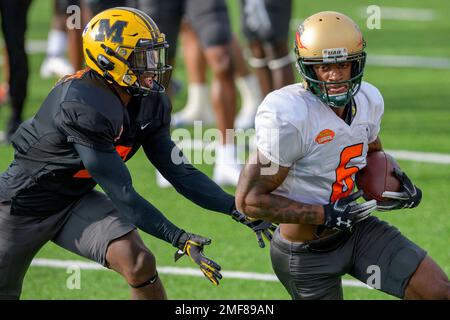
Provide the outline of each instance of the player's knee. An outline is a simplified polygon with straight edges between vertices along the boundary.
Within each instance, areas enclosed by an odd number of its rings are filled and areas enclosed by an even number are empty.
[[[445,284],[444,294],[443,296],[445,300],[450,300],[450,282],[447,281],[446,286]]]
[[[137,253],[132,262],[127,265],[123,271],[123,275],[127,281],[131,286],[137,286],[143,283],[156,274],[156,260],[154,255],[150,251],[146,250],[142,250]]]
[[[450,283],[448,279],[443,279],[438,287],[439,289],[437,290],[436,297],[433,299],[438,300],[450,300]]]
[[[216,77],[220,77],[233,76],[233,66],[231,52],[225,48],[217,49],[211,52],[210,58],[209,60],[211,69]]]
[[[267,63],[269,69],[272,70],[277,70],[282,69],[291,65],[294,61],[293,57],[290,53],[278,58],[270,59]]]

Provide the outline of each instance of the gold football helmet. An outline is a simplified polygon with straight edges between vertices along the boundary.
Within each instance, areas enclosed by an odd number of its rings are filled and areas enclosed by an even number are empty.
[[[348,17],[343,14],[336,12],[326,11],[317,13],[307,18],[298,28],[295,38],[295,43],[296,65],[298,70],[303,78],[305,83],[305,87],[316,95],[324,102],[332,107],[344,107],[358,91],[361,84],[366,58],[366,53],[364,52],[365,42],[362,33],[356,23]],[[351,62],[352,66],[351,73],[351,79],[344,81],[329,82],[319,81],[313,69],[313,65],[324,64],[333,64],[342,62]],[[346,93],[333,94],[329,94],[329,86],[337,85],[346,83],[347,89]]]
[[[151,92],[160,92],[164,91],[170,76],[171,65],[166,64],[168,44],[165,40],[165,35],[161,33],[153,20],[145,13],[137,9],[125,7],[118,7],[103,11],[90,20],[83,32],[83,51],[87,66],[101,75],[110,83],[114,82],[128,89],[131,94],[147,94]],[[151,76],[153,80],[151,89],[142,82],[142,78]]]

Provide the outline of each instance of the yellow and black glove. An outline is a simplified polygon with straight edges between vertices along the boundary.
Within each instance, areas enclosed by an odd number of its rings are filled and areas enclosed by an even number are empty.
[[[223,278],[220,272],[221,268],[217,263],[210,259],[205,256],[203,252],[203,246],[211,244],[211,239],[206,238],[195,234],[185,232],[181,235],[177,246],[180,250],[175,253],[175,262],[185,254],[191,258],[196,264],[200,266],[200,269],[207,278],[215,285],[219,285],[219,280]]]

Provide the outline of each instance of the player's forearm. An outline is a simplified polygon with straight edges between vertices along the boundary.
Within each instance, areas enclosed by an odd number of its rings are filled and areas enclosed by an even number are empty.
[[[179,193],[196,204],[204,208],[212,211],[230,214],[234,207],[234,197],[225,192],[213,181],[187,161],[184,157],[182,152],[171,139],[168,133],[164,132],[158,136],[149,138],[144,145],[144,151],[149,159],[166,179],[170,182]],[[171,158],[175,155],[176,159]]]
[[[116,152],[102,152],[76,144],[74,146],[86,168],[95,180],[103,189],[114,204],[121,215],[125,217],[128,221],[143,231],[160,239],[175,245],[179,237],[184,232],[172,223],[156,208],[138,194],[133,188],[130,175],[126,167]]]
[[[248,194],[243,201],[238,202],[238,209],[250,217],[269,221],[279,223],[286,223],[305,224],[318,225],[323,223],[324,217],[323,207],[319,205],[310,205],[297,202],[281,196],[270,194],[256,194],[254,195]]]
[[[200,206],[206,209],[227,214],[230,214],[234,208],[235,198],[224,191],[214,182],[205,175],[196,169],[192,169],[197,173],[180,178],[174,185],[178,192],[191,201]]]
[[[236,191],[236,205],[238,210],[253,218],[265,220],[278,223],[289,223],[318,225],[324,223],[324,216],[323,207],[319,205],[313,205],[305,204],[271,193],[281,185],[287,176],[290,168],[279,166],[277,173],[270,175],[262,175],[262,168],[270,166],[261,162],[263,155],[258,153],[252,156],[242,171]]]
[[[114,187],[110,185],[105,188],[104,189],[118,209],[120,213],[124,216],[139,229],[147,233],[171,244],[175,246],[183,230],[179,228],[168,220],[160,211],[137,193],[131,185],[127,187],[123,187],[116,191]]]

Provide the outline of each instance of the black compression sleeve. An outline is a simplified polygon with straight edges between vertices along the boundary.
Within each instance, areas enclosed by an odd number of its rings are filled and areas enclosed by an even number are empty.
[[[153,206],[136,192],[133,187],[131,177],[127,168],[116,151],[108,152],[103,152],[84,146],[77,144],[73,144],[80,157],[85,167],[93,178],[103,189],[112,201],[120,213],[124,216],[137,227],[145,232],[170,243],[175,246],[183,231],[168,220],[158,209]]]
[[[206,209],[227,214],[229,214],[235,209],[235,201],[234,197],[224,191],[214,182],[211,179],[191,165],[184,157],[182,153],[172,140],[170,136],[168,128],[163,128],[158,133],[150,135],[143,145],[144,150],[148,158],[159,171],[175,188],[179,193],[198,205]],[[180,161],[183,157],[184,161]]]

